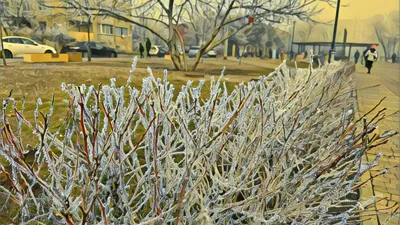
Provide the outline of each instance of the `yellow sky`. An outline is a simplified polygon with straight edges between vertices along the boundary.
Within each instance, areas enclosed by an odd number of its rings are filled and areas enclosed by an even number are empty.
[[[340,19],[365,19],[370,17],[376,14],[384,14],[388,13],[392,11],[399,11],[399,0],[342,0],[342,5],[349,5],[346,7],[341,7],[340,12]],[[325,21],[334,20],[335,14],[335,9],[329,6],[321,4],[321,7],[324,7],[324,11],[316,17],[319,19]]]

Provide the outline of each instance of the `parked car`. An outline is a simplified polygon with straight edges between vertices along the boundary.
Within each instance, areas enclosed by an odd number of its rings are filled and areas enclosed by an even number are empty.
[[[200,46],[191,46],[189,49],[188,54],[187,52],[187,56],[190,58],[192,58],[196,57],[198,50],[199,52]]]
[[[246,51],[242,52],[242,57],[245,58],[249,57],[253,54],[251,52],[247,52]]]
[[[152,56],[156,56],[162,58],[160,57],[164,57],[167,51],[164,47],[160,46],[152,46],[150,50],[150,55]]]
[[[200,48],[200,46],[191,46],[189,49],[189,50],[187,54],[189,58],[195,58]],[[203,58],[207,58],[211,57],[212,58],[216,58],[217,56],[217,55],[216,51],[212,50],[211,49],[208,53],[204,53],[202,56]]]
[[[217,52],[215,50],[211,50],[207,53],[208,57],[212,58],[216,58],[217,56]]]
[[[90,42],[89,44],[90,48],[92,57],[100,57],[117,58],[117,54],[115,50],[115,49],[108,47],[96,42]],[[62,48],[61,53],[74,52],[81,52],[83,58],[87,58],[88,56],[87,46],[88,44],[87,42],[74,42],[66,45]]]
[[[178,50],[180,55],[183,55],[183,51],[181,46],[177,46]],[[166,51],[166,55],[170,55],[170,51],[168,48]]]
[[[5,56],[6,58],[23,57],[23,54],[42,53],[56,54],[56,50],[52,47],[45,45],[37,43],[37,42],[25,37],[15,36],[2,37]]]

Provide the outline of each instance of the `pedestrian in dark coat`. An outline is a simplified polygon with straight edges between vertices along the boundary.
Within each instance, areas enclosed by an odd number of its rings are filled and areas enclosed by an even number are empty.
[[[372,45],[372,47],[367,52],[364,56],[366,57],[366,66],[368,69],[368,74],[370,74],[371,73],[371,69],[373,65],[373,63],[377,61],[377,55],[378,57],[376,50],[376,45]]]
[[[271,48],[268,49],[268,53],[270,60],[273,56],[273,52]]]
[[[140,58],[144,58],[144,45],[143,47],[142,43],[139,43]]]
[[[393,53],[392,57],[391,57],[392,59],[392,63],[396,63],[397,61],[397,57],[396,53]]]
[[[151,58],[150,52],[151,46],[151,42],[149,38],[148,37],[146,43],[147,57],[150,57]]]
[[[360,56],[360,52],[357,50],[354,55],[355,64],[359,63],[358,62],[358,60]]]

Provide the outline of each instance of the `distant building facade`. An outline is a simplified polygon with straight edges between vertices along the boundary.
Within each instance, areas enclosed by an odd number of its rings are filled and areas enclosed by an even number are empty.
[[[24,0],[20,1],[10,0],[0,0],[0,18],[5,28],[7,35],[17,35],[26,36],[35,39],[41,39],[45,43],[54,42],[52,45],[62,45],[63,40],[57,40],[56,36],[60,34],[68,39],[74,39],[77,41],[88,41],[88,29],[90,29],[89,33],[91,41],[98,42],[110,47],[115,48],[117,52],[124,52],[128,53],[132,52],[132,24],[109,17],[97,16],[92,16],[88,25],[88,17],[85,15],[79,15],[73,16],[73,10],[70,11],[65,9],[42,7],[37,0]],[[64,3],[60,0],[42,0],[44,4],[51,6],[62,6]],[[24,29],[29,32],[23,33]]]

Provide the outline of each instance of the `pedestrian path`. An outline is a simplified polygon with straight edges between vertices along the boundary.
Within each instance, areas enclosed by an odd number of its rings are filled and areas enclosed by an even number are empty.
[[[387,108],[386,115],[392,115],[380,123],[378,128],[380,132],[388,130],[400,131],[400,114],[398,111],[400,108],[400,64],[393,64],[382,62],[378,62],[372,69],[372,74],[367,74],[366,68],[362,67],[361,65],[357,65],[357,71],[354,75],[354,78],[357,90],[358,104],[359,114],[362,115],[374,107],[382,98],[387,97],[377,109]],[[379,162],[378,166],[373,170],[371,174],[365,174],[364,180],[377,174],[387,167],[388,172],[381,176],[374,178],[371,183],[362,189],[361,194],[361,199],[365,200],[369,198],[373,195],[382,195],[383,199],[375,204],[375,209],[379,212],[377,216],[361,217],[366,220],[363,225],[384,224],[396,225],[400,224],[399,217],[395,217],[388,221],[389,215],[395,211],[399,211],[400,195],[400,134],[390,139],[389,144],[370,150],[366,156],[366,160],[371,161],[378,153],[382,153],[383,155]],[[370,120],[375,114],[366,117]],[[372,210],[370,213],[375,214]]]
[[[372,211],[367,211],[365,214],[360,215],[364,225],[379,225],[383,224],[394,225],[400,225],[399,217],[394,217],[388,221],[387,220],[393,211],[399,211],[400,197],[400,134],[390,140],[388,144],[371,149],[364,159],[371,162],[379,152],[383,154],[378,164],[371,173],[365,174],[361,181],[367,180],[372,176],[376,175],[387,167],[387,173],[378,177],[374,178],[372,182],[368,182],[361,190],[361,200],[365,200],[369,199],[373,196],[380,196],[384,199],[379,199]],[[357,95],[359,115],[360,117],[376,106],[382,98],[386,97],[377,109],[378,111],[386,107],[386,115],[392,115],[379,123],[378,131],[383,132],[387,130],[400,131],[400,64],[394,64],[383,62],[377,62],[372,69],[372,74],[367,74],[367,69],[360,64],[356,65],[356,71],[353,75],[357,91]],[[277,60],[244,59],[243,63],[262,66],[269,68],[274,68],[281,63]],[[366,117],[369,121],[377,112]],[[374,210],[378,210],[378,217],[376,212]]]

